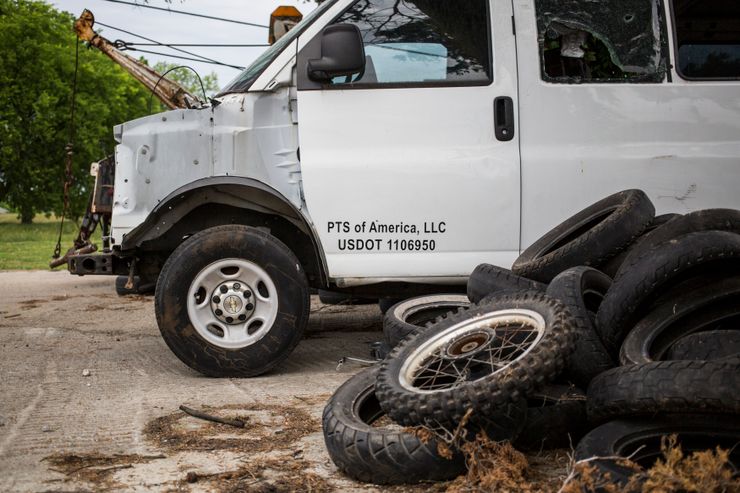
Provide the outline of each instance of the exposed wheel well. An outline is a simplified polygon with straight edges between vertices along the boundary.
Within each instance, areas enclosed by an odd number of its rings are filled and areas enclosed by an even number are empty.
[[[155,276],[171,253],[186,239],[196,233],[212,227],[231,224],[247,225],[264,230],[285,244],[300,260],[311,287],[322,288],[327,287],[327,279],[320,247],[311,227],[303,216],[286,198],[265,184],[248,178],[222,176],[200,180],[175,191],[159,203],[144,222],[124,237],[120,251],[127,256],[134,256],[138,259],[139,271],[144,275]]]
[[[184,240],[196,233],[212,227],[230,224],[248,225],[265,231],[278,239],[291,249],[301,262],[309,281],[311,287],[325,287],[324,278],[312,241],[307,235],[290,222],[279,216],[273,215],[221,204],[204,204],[194,209],[176,223],[164,234],[155,240],[144,242],[139,249],[143,252],[165,252],[165,259]]]

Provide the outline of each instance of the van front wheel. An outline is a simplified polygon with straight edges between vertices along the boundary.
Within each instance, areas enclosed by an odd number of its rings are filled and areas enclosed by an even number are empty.
[[[248,377],[263,374],[282,362],[299,343],[308,321],[310,302],[306,276],[298,260],[288,247],[271,235],[247,226],[230,225],[210,228],[189,238],[178,247],[166,262],[156,288],[155,309],[158,325],[165,341],[177,357],[190,367],[208,376],[221,377]]]

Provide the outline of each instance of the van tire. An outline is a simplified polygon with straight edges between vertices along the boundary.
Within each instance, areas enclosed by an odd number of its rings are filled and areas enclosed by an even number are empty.
[[[740,276],[717,279],[713,276],[707,276],[701,285],[673,296],[664,298],[658,303],[630,330],[621,346],[620,353],[620,361],[623,365],[638,364],[661,360],[692,359],[714,359],[696,357],[686,358],[667,355],[674,344],[685,336],[703,331],[720,329],[740,329]],[[704,348],[696,354],[708,354]]]
[[[451,459],[444,458],[438,452],[439,443],[436,439],[424,440],[412,431],[407,431],[399,427],[387,427],[373,426],[373,422],[385,415],[375,396],[375,384],[378,368],[367,368],[350,378],[336,391],[327,404],[323,413],[322,426],[325,443],[331,459],[342,472],[355,480],[381,485],[410,484],[428,481],[442,481],[456,477],[465,471],[465,459],[458,450],[450,449]]]
[[[434,331],[421,332],[401,342],[381,364],[377,385],[377,395],[382,407],[393,420],[403,425],[422,425],[433,423],[457,425],[471,409],[475,416],[488,417],[501,414],[503,407],[515,402],[523,402],[528,394],[553,380],[563,368],[573,349],[575,334],[567,309],[558,301],[536,292],[522,292],[495,296],[450,315],[436,325]],[[526,344],[517,353],[513,352],[501,368],[494,370],[485,365],[474,370],[480,374],[473,382],[457,378],[432,392],[426,392],[422,383],[415,385],[419,375],[401,374],[407,364],[415,364],[437,355],[452,355],[437,368],[443,375],[450,364],[460,365],[472,360],[485,347],[495,348],[501,335],[481,341],[481,325],[487,314],[491,317],[487,324],[506,324],[517,327]],[[524,335],[524,312],[534,314],[528,325],[533,330]],[[467,349],[472,343],[479,346]]]
[[[265,373],[287,358],[300,341],[308,321],[310,301],[306,275],[298,260],[288,247],[271,235],[252,227],[237,225],[227,225],[206,229],[185,240],[173,253],[164,265],[155,293],[155,312],[159,328],[166,343],[177,357],[187,365],[205,375],[213,377],[250,377]],[[233,326],[220,321],[210,305],[213,299],[206,281],[225,287],[220,280],[231,275],[231,281],[241,281],[239,288],[246,294],[249,287],[255,292],[250,299],[254,300],[252,315],[254,319],[245,316],[248,325],[252,319],[257,327],[245,325],[244,330],[234,329],[235,342],[232,347],[225,328],[242,327],[237,321]],[[191,321],[189,309],[212,319],[214,326],[221,325],[222,336],[210,326],[204,327],[202,320]],[[244,267],[226,267],[220,272],[213,271],[222,265],[240,265]],[[201,286],[193,285],[201,276],[205,276]],[[190,291],[195,291],[195,301],[191,300]],[[199,302],[201,309],[192,308]],[[256,318],[263,310],[266,314]],[[246,309],[246,302],[239,305]]]
[[[725,231],[740,234],[740,210],[728,209],[707,209],[689,213],[669,221],[645,235],[634,247],[629,250],[627,257],[622,265],[626,267],[635,259],[639,257],[652,248],[659,244],[687,234],[705,231]],[[624,273],[621,267],[615,277],[618,277]]]
[[[740,235],[719,231],[706,231],[688,234],[657,245],[631,261],[614,281],[601,306],[597,315],[597,325],[601,338],[608,350],[617,353],[627,333],[644,314],[650,303],[660,295],[690,278],[705,275],[713,265],[720,270],[740,266]]]
[[[507,291],[526,291],[531,290],[544,292],[548,285],[522,277],[515,274],[510,270],[489,264],[484,263],[477,266],[470,275],[467,284],[467,291],[468,297],[472,302],[477,303],[487,296],[498,292]]]
[[[451,294],[441,294],[416,297],[405,300],[396,304],[387,311],[383,319],[383,333],[388,344],[392,349],[410,334],[420,329],[426,328],[443,319],[451,312],[469,306],[470,302],[465,295]]]
[[[700,332],[683,337],[674,343],[667,352],[665,360],[715,360],[735,356],[740,354],[740,323],[736,330],[724,330]]]
[[[597,268],[632,244],[636,238],[640,236],[654,218],[655,209],[647,195],[640,190],[627,190],[612,195],[593,204],[565,221],[547,233],[524,251],[512,266],[512,271],[521,276],[542,282],[548,283],[561,272],[569,268],[581,265]]]
[[[547,295],[561,301],[570,312],[577,331],[574,351],[568,363],[564,372],[567,378],[585,389],[591,380],[597,375],[614,367],[615,362],[600,339],[595,326],[595,317],[601,302],[611,286],[612,280],[605,274],[595,269],[588,267],[577,267],[567,270],[557,276],[548,287]]]
[[[613,419],[637,416],[651,416],[668,413],[737,414],[740,410],[740,358],[713,361],[665,361],[619,367],[608,371],[596,377],[589,386],[587,406],[588,418],[597,423]]]

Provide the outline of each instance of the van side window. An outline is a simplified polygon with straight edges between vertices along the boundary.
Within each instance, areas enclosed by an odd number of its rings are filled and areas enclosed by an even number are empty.
[[[488,0],[359,0],[335,22],[356,24],[362,32],[367,60],[365,72],[348,78],[342,77],[334,80],[333,85],[349,84],[376,85],[486,85],[492,81],[490,45]]]
[[[678,72],[683,78],[696,80],[721,79],[740,79],[740,3],[723,0],[706,0],[699,2],[688,0],[674,0],[672,4],[675,28]]]
[[[612,2],[580,0],[535,0],[541,63],[542,79],[548,82],[563,83],[614,83],[659,82],[665,78],[666,68],[664,50],[663,21],[656,6],[656,0],[621,0]]]

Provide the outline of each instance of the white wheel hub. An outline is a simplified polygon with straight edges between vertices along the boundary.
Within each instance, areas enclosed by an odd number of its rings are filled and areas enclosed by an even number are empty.
[[[277,288],[269,275],[258,264],[242,259],[223,259],[210,264],[200,271],[191,284],[188,293],[187,309],[191,323],[199,335],[215,346],[230,349],[238,349],[246,347],[258,341],[268,333],[276,318],[278,307]]]

